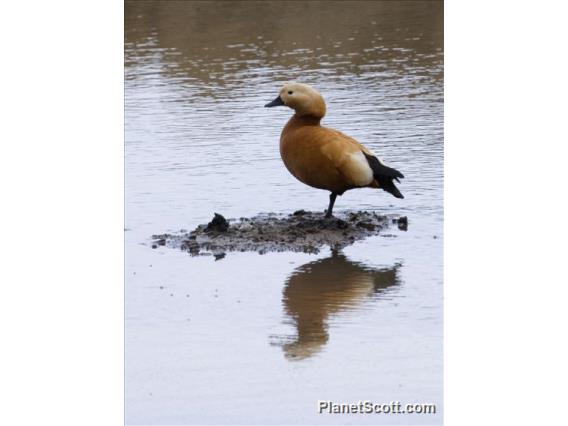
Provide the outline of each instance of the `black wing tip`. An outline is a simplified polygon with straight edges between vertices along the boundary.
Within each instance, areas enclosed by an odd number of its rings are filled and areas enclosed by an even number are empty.
[[[373,172],[376,177],[382,176],[395,179],[400,178],[404,178],[404,175],[399,171],[380,162],[377,157],[368,154],[363,152]]]
[[[384,189],[391,194],[396,198],[400,199],[404,199],[405,198],[403,195],[393,183],[392,186]]]
[[[405,198],[400,191],[395,185],[393,181],[391,180],[385,180],[387,181],[379,182],[380,187],[385,191],[396,197],[394,198],[403,199]]]

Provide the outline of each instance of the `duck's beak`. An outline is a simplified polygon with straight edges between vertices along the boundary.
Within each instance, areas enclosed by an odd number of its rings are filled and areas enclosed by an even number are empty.
[[[281,97],[279,95],[277,98],[270,102],[265,105],[265,107],[272,107],[279,106],[283,106],[285,105]]]

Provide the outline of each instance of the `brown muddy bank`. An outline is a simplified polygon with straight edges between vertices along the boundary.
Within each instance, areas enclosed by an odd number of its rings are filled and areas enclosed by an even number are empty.
[[[373,212],[363,211],[340,213],[331,218],[325,218],[321,212],[311,212],[300,210],[288,215],[280,215],[272,213],[258,215],[250,218],[226,219],[221,215],[216,213],[212,221],[198,226],[190,232],[182,231],[178,233],[153,235],[152,248],[163,246],[180,249],[192,255],[213,255],[217,259],[223,258],[227,252],[241,252],[250,251],[260,253],[290,251],[294,252],[317,253],[326,245],[333,249],[340,249],[362,239],[379,234],[389,227],[395,225],[401,230],[406,231],[408,226],[408,218],[392,215],[382,216]]]

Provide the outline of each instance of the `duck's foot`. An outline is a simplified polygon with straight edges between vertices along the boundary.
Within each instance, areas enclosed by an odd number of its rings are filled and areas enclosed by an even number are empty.
[[[329,206],[326,212],[325,218],[329,218],[333,217],[332,213],[334,204],[337,196],[339,194],[332,192],[330,195],[330,199]]]

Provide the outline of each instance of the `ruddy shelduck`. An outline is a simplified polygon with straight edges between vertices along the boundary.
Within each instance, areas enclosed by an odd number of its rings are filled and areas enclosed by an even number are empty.
[[[281,89],[277,98],[264,107],[287,106],[296,111],[283,129],[280,140],[280,154],[286,167],[292,175],[302,182],[315,188],[331,191],[326,217],[331,217],[336,197],[351,189],[368,187],[373,188],[380,188],[398,198],[404,198],[393,181],[405,177],[397,170],[387,166],[370,150],[352,138],[336,130],[321,126],[320,122],[326,112],[326,104],[320,93],[309,85],[294,82],[286,84]]]

